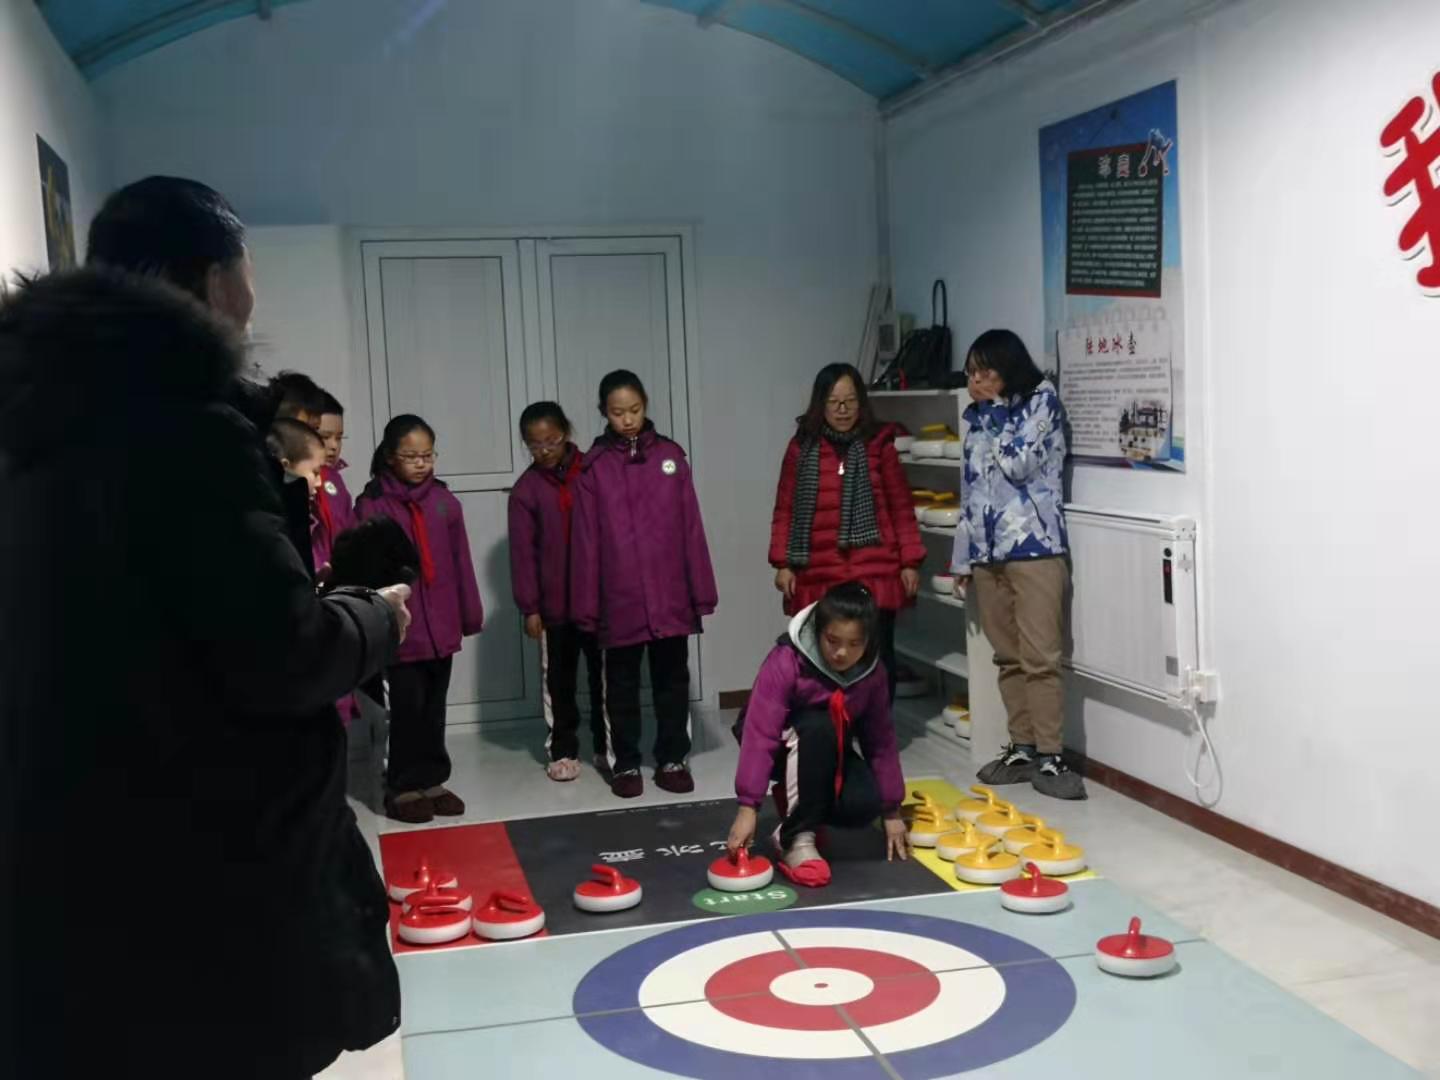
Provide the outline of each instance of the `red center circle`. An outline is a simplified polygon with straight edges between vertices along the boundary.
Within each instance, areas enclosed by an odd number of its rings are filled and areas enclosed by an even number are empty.
[[[705,998],[716,1010],[736,1020],[763,1027],[810,1031],[843,1030],[853,1023],[864,1028],[906,1018],[933,1003],[942,989],[938,978],[921,964],[903,957],[868,949],[837,947],[811,947],[789,951],[779,950],[745,958],[717,970],[705,984]],[[839,968],[863,974],[876,984],[866,997],[843,1004],[844,1016],[838,1006],[797,1004],[777,998],[769,989],[776,978],[806,968]],[[886,980],[902,980],[906,991],[902,994],[886,993]],[[818,980],[817,989],[827,985]]]

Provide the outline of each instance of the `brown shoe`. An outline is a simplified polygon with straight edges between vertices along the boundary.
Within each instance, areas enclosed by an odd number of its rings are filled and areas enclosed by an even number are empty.
[[[398,797],[392,794],[386,794],[384,801],[386,815],[394,820],[410,824],[420,824],[432,821],[436,810],[431,800],[421,793],[406,793],[405,797]]]
[[[459,816],[465,813],[465,804],[462,799],[444,787],[439,787],[430,790],[425,793],[432,805],[434,815],[439,816]]]
[[[657,786],[668,792],[678,794],[694,792],[694,782],[691,773],[683,763],[671,763],[659,767],[656,771],[654,778]]]
[[[634,798],[643,794],[644,787],[643,780],[639,770],[627,770],[615,774],[610,784],[613,795],[622,798]]]

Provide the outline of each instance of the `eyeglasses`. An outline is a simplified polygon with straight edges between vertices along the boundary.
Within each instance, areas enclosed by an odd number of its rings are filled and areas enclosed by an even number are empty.
[[[401,453],[395,455],[396,459],[408,465],[423,463],[428,464],[435,462],[439,456],[438,452],[429,452],[425,453]]]
[[[844,399],[828,399],[825,403],[826,407],[833,411],[841,413],[848,413],[857,409],[859,403],[857,398],[852,397]]]
[[[526,442],[525,445],[528,450],[534,454],[554,452],[564,447],[566,443],[566,439],[562,438],[545,442]]]

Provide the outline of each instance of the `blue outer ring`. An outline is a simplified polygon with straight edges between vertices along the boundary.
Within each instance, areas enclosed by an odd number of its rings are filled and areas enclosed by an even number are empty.
[[[788,1080],[873,1080],[878,1074],[875,1058],[813,1059],[774,1058],[715,1050],[677,1037],[657,1026],[638,1005],[640,983],[660,964],[692,948],[745,933],[803,927],[837,927],[882,930],[930,938],[966,949],[993,965],[1006,983],[1005,999],[995,1014],[973,1029],[925,1047],[884,1056],[908,1080],[928,1080],[984,1067],[1017,1055],[1047,1039],[1067,1021],[1076,1003],[1076,987],[1063,966],[1045,953],[1013,937],[970,924],[926,916],[874,911],[808,909],[755,915],[681,927],[632,944],[597,964],[583,977],[573,996],[573,1010],[582,1028],[601,1045],[626,1058],[666,1072],[708,1080],[737,1080],[764,1064],[784,1069]]]

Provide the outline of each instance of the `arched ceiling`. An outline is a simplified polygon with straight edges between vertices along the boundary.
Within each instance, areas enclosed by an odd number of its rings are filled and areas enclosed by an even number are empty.
[[[1093,19],[1128,0],[642,0],[693,17],[701,28],[722,27],[756,36],[809,59],[868,92],[883,104],[894,104],[1028,46],[1056,31]],[[275,8],[298,0],[35,0],[59,41],[83,72],[91,78],[130,59],[221,22],[239,18],[270,19]]]

